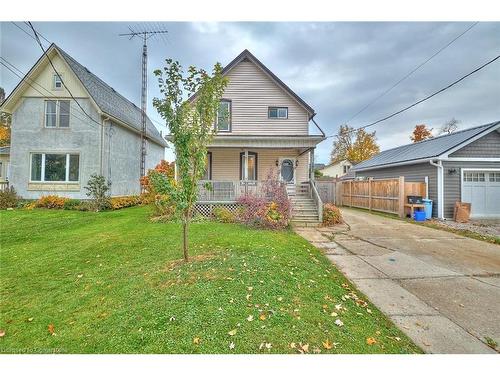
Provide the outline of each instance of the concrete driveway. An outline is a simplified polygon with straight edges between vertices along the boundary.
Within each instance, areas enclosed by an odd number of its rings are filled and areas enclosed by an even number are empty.
[[[500,345],[500,246],[467,238],[443,231],[420,226],[358,210],[342,209],[346,225],[332,228],[296,228],[297,232],[318,247],[323,249],[330,260],[382,311],[387,315],[411,338],[425,351],[431,353],[496,353],[486,343],[488,337]]]

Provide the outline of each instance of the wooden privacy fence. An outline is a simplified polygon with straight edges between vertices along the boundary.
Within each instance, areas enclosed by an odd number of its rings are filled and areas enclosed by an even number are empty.
[[[426,198],[426,182],[405,182],[404,176],[399,178],[385,179],[352,180],[339,183],[340,187],[339,195],[341,198],[340,205],[390,213],[397,214],[401,217],[406,217],[405,206],[407,202],[407,196],[412,195],[421,196]]]
[[[331,180],[321,179],[316,179],[315,184],[320,197],[323,203],[336,203],[336,181],[332,179]]]

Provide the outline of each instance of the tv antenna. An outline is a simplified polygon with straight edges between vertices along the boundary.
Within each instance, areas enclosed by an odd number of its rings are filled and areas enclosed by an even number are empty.
[[[129,33],[123,33],[118,36],[128,36],[130,41],[135,37],[139,37],[143,39],[142,60],[142,73],[141,96],[141,156],[140,175],[141,177],[145,176],[146,152],[146,122],[147,100],[147,42],[150,37],[160,34],[167,34],[168,30],[140,31],[135,31],[129,26]]]

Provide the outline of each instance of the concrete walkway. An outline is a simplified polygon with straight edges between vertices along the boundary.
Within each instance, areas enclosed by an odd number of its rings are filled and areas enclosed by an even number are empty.
[[[500,350],[500,246],[467,238],[443,231],[424,227],[352,209],[342,209],[346,224],[330,228],[297,228],[296,232],[324,251],[329,259],[382,311],[423,350],[429,353],[496,353],[486,343],[488,337],[499,343],[496,350]]]

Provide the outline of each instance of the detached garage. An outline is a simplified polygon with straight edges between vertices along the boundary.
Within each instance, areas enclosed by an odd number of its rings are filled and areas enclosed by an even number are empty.
[[[356,165],[352,170],[357,178],[390,178],[404,176],[406,181],[428,181],[429,198],[434,201],[433,210],[433,217],[452,219],[455,202],[459,201],[471,203],[471,218],[500,218],[500,121],[492,123],[483,125],[384,151],[370,159]]]

